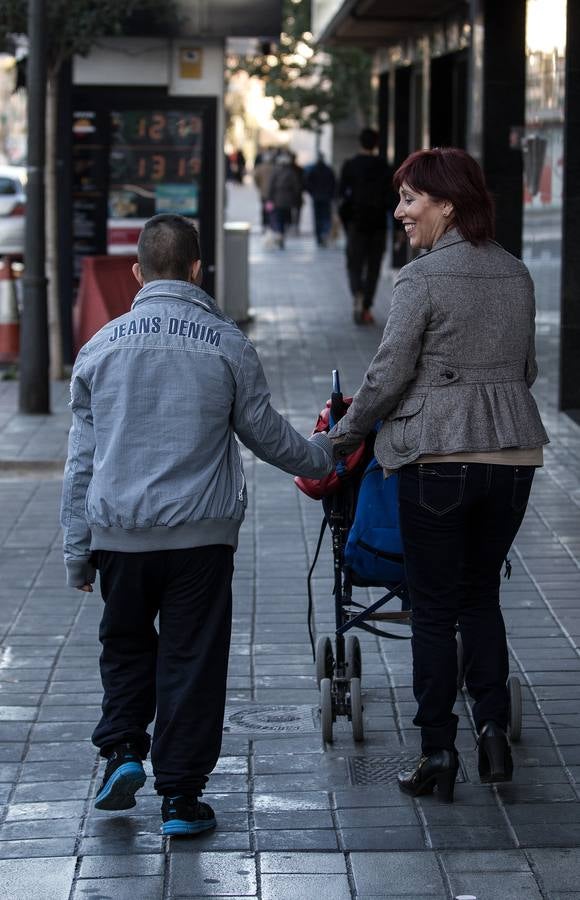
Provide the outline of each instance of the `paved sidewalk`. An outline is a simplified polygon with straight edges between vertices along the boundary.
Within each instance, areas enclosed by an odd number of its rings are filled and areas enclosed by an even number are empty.
[[[580,900],[580,428],[555,411],[557,333],[553,322],[540,316],[538,341],[542,374],[536,390],[552,438],[513,557],[513,576],[502,588],[514,671],[524,685],[523,741],[514,748],[516,775],[513,784],[491,787],[478,784],[472,727],[463,695],[458,698],[464,782],[457,786],[455,804],[447,806],[430,797],[417,802],[399,793],[393,778],[401,759],[417,757],[408,642],[380,641],[362,633],[366,743],[355,746],[347,723],[336,726],[334,744],[323,748],[317,717],[318,696],[307,636],[305,579],[320,525],[320,505],[298,494],[290,478],[245,454],[251,502],[236,559],[234,631],[223,756],[208,786],[208,799],[216,808],[220,829],[190,841],[160,837],[159,801],[148,782],[130,814],[96,812],[91,804],[101,769],[89,737],[99,713],[98,643],[99,597],[65,589],[58,528],[59,470],[64,457],[68,424],[66,384],[55,386],[52,417],[23,418],[17,414],[17,384],[0,381],[0,897],[46,900],[218,897],[315,900],[452,898],[465,893],[483,900]],[[249,329],[266,367],[275,403],[305,433],[329,393],[331,368],[339,366],[346,393],[355,390],[379,340],[389,295],[389,276],[381,284],[377,327],[357,328],[352,324],[341,250],[317,250],[311,238],[289,239],[286,252],[266,252],[258,235],[252,237],[252,301],[256,318]],[[326,544],[315,577],[317,633],[332,632],[331,558]]]

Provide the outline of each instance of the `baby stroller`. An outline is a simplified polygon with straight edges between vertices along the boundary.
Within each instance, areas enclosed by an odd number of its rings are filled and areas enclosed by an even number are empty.
[[[364,741],[363,711],[361,685],[362,659],[359,639],[351,630],[358,628],[376,636],[407,641],[411,635],[394,633],[386,630],[384,623],[410,624],[411,614],[403,562],[403,552],[398,519],[398,476],[384,479],[382,469],[373,456],[374,435],[344,462],[337,463],[335,473],[321,481],[295,478],[296,485],[309,496],[322,501],[324,516],[313,561],[308,574],[308,626],[320,695],[321,726],[324,742],[333,742],[333,724],[340,715],[351,721],[354,742]],[[333,556],[335,621],[335,650],[330,636],[320,635],[315,646],[312,629],[313,598],[312,593],[312,578],[327,526],[331,534]],[[333,369],[333,387],[330,401],[320,415],[315,430],[321,431],[333,426],[345,413],[350,402],[342,397],[338,371]],[[508,680],[510,703],[510,737],[514,742],[520,739],[522,709],[520,681],[512,674]],[[357,587],[378,587],[387,591],[382,597],[368,606],[353,599],[353,589]],[[457,637],[458,673],[458,690],[462,689],[464,680],[463,651],[459,631]],[[399,610],[384,611],[383,606],[397,598],[401,601]],[[506,573],[509,578],[510,564],[506,559]]]
[[[373,456],[371,439],[345,462],[337,464],[335,473],[323,482],[300,478],[295,479],[298,487],[309,496],[322,500],[324,517],[312,565],[308,574],[308,625],[320,693],[322,735],[326,742],[333,741],[333,725],[339,716],[346,716],[351,723],[354,741],[364,740],[362,695],[361,691],[362,659],[359,638],[351,632],[356,627],[381,637],[408,640],[410,635],[391,633],[379,624],[386,622],[409,623],[410,617],[397,512],[397,477],[384,480],[382,471]],[[330,636],[320,636],[315,647],[312,630],[312,578],[327,526],[331,533],[333,557],[335,617],[335,650]],[[333,426],[344,414],[349,405],[341,393],[338,370],[334,370],[332,397],[317,424],[318,430]],[[353,599],[353,587],[379,587],[387,591],[380,599],[367,606]],[[354,531],[355,513],[363,505],[372,516],[361,529]],[[381,609],[396,597],[401,601],[401,610],[385,612]],[[381,522],[372,520],[373,507],[377,512]],[[380,495],[377,509],[377,489]]]

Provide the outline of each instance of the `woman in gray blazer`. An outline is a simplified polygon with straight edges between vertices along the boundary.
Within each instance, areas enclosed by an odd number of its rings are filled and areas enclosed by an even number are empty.
[[[374,450],[387,475],[399,471],[399,503],[406,572],[412,608],[413,688],[418,707],[414,723],[421,728],[422,755],[415,771],[399,775],[399,788],[413,796],[432,793],[436,785],[441,799],[451,801],[459,762],[455,744],[458,717],[453,713],[457,681],[456,624],[463,640],[466,685],[474,701],[473,714],[478,733],[479,772],[482,783],[512,780],[513,765],[506,733],[508,717],[508,651],[499,595],[501,567],[523,519],[535,470],[544,463],[542,447],[548,440],[530,389],[536,377],[534,288],[527,267],[493,241],[493,206],[479,165],[462,150],[449,148],[417,151],[396,171],[393,182],[401,197],[394,216],[403,224],[412,249],[430,251],[403,267],[395,281],[391,307],[381,344],[345,417],[330,433],[337,460],[346,455],[383,419]]]

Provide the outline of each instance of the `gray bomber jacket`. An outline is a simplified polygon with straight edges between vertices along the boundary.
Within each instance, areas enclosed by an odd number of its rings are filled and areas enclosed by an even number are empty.
[[[332,470],[332,445],[324,433],[305,439],[270,405],[270,396],[262,366],[250,341],[201,289],[182,281],[156,281],[148,283],[136,296],[130,312],[105,325],[81,350],[74,366],[71,383],[72,420],[61,507],[68,584],[77,588],[95,579],[89,556],[94,549],[135,552],[224,544],[236,547],[247,499],[241,455],[235,434],[261,459],[289,473],[321,478]]]
[[[330,433],[336,458],[349,453],[372,429],[378,420],[384,420],[376,439],[375,454],[384,469],[395,470],[425,454],[495,451],[509,447],[534,448],[549,442],[535,402],[529,390],[537,375],[535,352],[535,308],[533,284],[526,266],[493,241],[477,247],[464,240],[456,229],[449,230],[429,252],[402,268],[394,284],[392,303],[380,346],[346,415]]]

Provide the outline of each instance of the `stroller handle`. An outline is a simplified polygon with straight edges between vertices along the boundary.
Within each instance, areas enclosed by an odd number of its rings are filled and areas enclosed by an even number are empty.
[[[329,416],[329,424],[331,428],[342,418],[345,413],[346,409],[340,387],[340,381],[338,369],[332,369],[332,387],[331,402]],[[344,461],[338,461],[335,467],[337,473],[341,478],[348,472]]]
[[[329,420],[330,428],[334,427],[344,414],[345,410],[342,393],[340,387],[340,379],[338,369],[332,369],[332,388]]]

